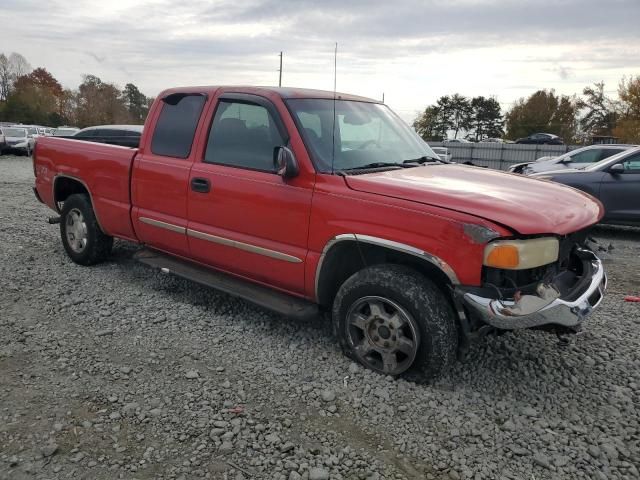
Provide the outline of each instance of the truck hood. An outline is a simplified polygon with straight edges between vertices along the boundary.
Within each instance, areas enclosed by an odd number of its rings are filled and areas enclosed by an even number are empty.
[[[458,211],[481,217],[510,228],[521,234],[541,234],[546,233],[565,235],[582,229],[595,223],[602,217],[604,210],[599,202],[587,194],[559,184],[483,168],[457,165],[428,165],[417,167],[367,174],[345,176],[346,184],[353,190],[403,199]]]

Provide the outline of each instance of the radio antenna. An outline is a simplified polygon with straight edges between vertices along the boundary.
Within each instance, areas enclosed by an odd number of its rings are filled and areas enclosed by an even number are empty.
[[[336,116],[336,98],[337,76],[337,56],[338,44],[336,41],[334,52],[334,68],[333,103],[333,118],[332,141],[332,148],[331,169],[331,173],[334,173],[335,147]]]

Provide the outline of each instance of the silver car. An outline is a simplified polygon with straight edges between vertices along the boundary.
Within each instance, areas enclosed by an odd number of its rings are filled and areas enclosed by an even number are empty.
[[[30,157],[35,143],[35,138],[29,134],[28,129],[24,127],[3,127],[3,131],[6,143],[6,149],[25,154]]]
[[[547,156],[539,158],[534,162],[522,163],[511,166],[508,171],[528,175],[552,170],[573,169],[577,169],[584,168],[635,146],[633,145],[611,144],[613,145],[594,145],[573,150],[560,156],[554,157]]]
[[[435,146],[431,148],[435,154],[436,153],[441,160],[445,162],[450,163],[452,162],[452,154],[447,147],[437,147]]]

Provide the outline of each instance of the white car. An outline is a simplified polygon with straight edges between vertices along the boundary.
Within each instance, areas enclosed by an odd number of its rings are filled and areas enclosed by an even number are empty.
[[[452,159],[452,155],[448,148],[444,147],[431,147],[431,148],[435,154],[436,153],[441,160],[448,163],[451,163]]]
[[[522,163],[510,166],[508,170],[510,172],[528,175],[548,171],[555,171],[567,169],[581,169],[619,153],[634,147],[634,145],[612,144],[610,145],[605,144],[601,145],[593,145],[577,149],[556,157],[551,157],[547,156],[539,158],[534,162]]]
[[[15,127],[4,127],[2,128],[5,138],[7,150],[10,150],[30,156],[33,150],[35,143],[35,139],[32,133],[30,136],[28,129],[24,127],[17,126]]]

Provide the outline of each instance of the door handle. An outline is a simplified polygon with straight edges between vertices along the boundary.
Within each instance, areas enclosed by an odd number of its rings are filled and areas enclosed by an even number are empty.
[[[208,193],[211,189],[211,185],[209,179],[196,177],[191,179],[191,189],[196,192],[201,193]]]

